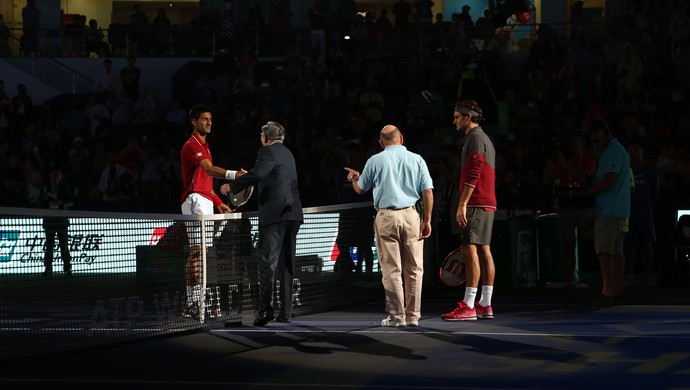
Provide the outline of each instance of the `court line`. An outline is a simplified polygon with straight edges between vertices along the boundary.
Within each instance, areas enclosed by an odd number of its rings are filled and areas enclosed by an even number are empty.
[[[593,337],[600,338],[653,339],[690,339],[690,335],[640,335],[613,333],[540,333],[518,332],[498,332],[464,331],[449,331],[437,329],[429,330],[405,330],[404,328],[399,330],[358,330],[294,329],[215,329],[208,331],[211,333],[264,333],[268,334],[277,333],[306,334],[392,334],[400,335],[405,334],[432,334],[455,335],[480,336],[497,336],[520,337],[560,337],[583,338],[589,338]]]

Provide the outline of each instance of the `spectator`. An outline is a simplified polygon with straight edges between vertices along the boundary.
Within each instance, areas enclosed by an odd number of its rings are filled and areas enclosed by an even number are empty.
[[[392,12],[395,17],[395,29],[407,29],[410,24],[410,18],[412,14],[412,5],[408,1],[404,0],[398,0],[393,6]]]
[[[153,123],[157,121],[156,116],[156,104],[155,100],[151,94],[149,87],[146,86],[141,88],[140,96],[134,103],[132,107],[132,111],[134,115],[133,124],[149,123]]]
[[[234,30],[234,25],[235,23],[234,18],[233,7],[232,3],[226,3],[225,8],[222,15],[220,23],[220,29],[218,33],[219,37],[220,50],[224,50],[229,55],[233,52],[234,46],[235,35]]]
[[[127,60],[128,65],[120,70],[120,79],[122,87],[126,92],[128,97],[134,102],[139,98],[140,89],[141,69],[136,66],[136,57],[133,55],[128,55]]]
[[[89,151],[83,138],[78,136],[73,139],[72,144],[72,148],[69,150],[68,155],[69,160],[71,161],[75,159],[84,160],[88,160],[90,156]]]
[[[3,196],[4,196],[3,203],[5,206],[12,207],[24,207],[27,202],[27,183],[26,176],[21,167],[21,157],[18,151],[9,151],[6,165],[0,174]]]
[[[111,111],[112,114],[111,119],[113,124],[121,126],[130,124],[131,122],[133,111],[132,113],[133,102],[129,96],[128,92],[124,88],[117,91],[112,92],[106,103],[107,108]]]
[[[42,195],[47,189],[45,180],[45,176],[39,166],[32,166],[27,169],[28,176],[27,185],[27,205],[31,208],[41,208],[43,203]]]
[[[87,55],[93,53],[100,57],[106,57],[110,55],[110,50],[108,44],[104,40],[104,34],[102,30],[98,27],[98,23],[95,19],[91,19],[88,23],[88,28],[84,32],[84,38],[86,51]]]
[[[635,94],[640,90],[642,79],[644,75],[644,66],[642,61],[636,53],[632,43],[628,42],[623,45],[623,52],[617,68],[616,75],[618,79],[618,86],[625,88],[626,91],[631,94]]]
[[[576,287],[575,280],[577,271],[576,266],[576,252],[580,255],[579,262],[581,267],[585,259],[584,251],[577,251],[577,242],[592,241],[592,221],[594,217],[594,206],[592,197],[575,197],[574,193],[592,185],[596,168],[596,159],[585,152],[585,144],[584,135],[574,133],[567,141],[565,150],[561,150],[556,144],[549,156],[543,175],[544,183],[552,186],[554,193],[555,208],[558,213],[558,223],[560,242],[562,248],[565,273],[565,279],[564,292],[573,293]]]
[[[10,56],[10,52],[9,39],[12,36],[8,27],[4,22],[4,18],[2,14],[0,14],[0,58]]]
[[[378,17],[376,21],[376,25],[379,29],[384,30],[386,30],[393,27],[392,23],[388,17],[388,11],[386,8],[382,8],[380,12],[380,16]]]
[[[119,151],[117,159],[118,163],[125,167],[127,170],[132,171],[137,166],[141,166],[145,153],[134,135],[130,135],[127,140],[127,143],[124,148]]]
[[[98,187],[101,192],[103,201],[110,202],[118,202],[126,199],[125,190],[131,179],[131,175],[130,171],[118,162],[118,154],[114,150],[107,153],[107,164],[101,173]]]
[[[188,115],[186,110],[181,107],[179,99],[173,99],[165,115],[164,122],[176,126],[186,126],[189,120]]]
[[[103,94],[107,96],[114,92],[119,91],[121,85],[119,75],[113,72],[112,65],[112,60],[108,58],[103,60],[103,68],[97,77],[91,89],[92,92],[100,94]]]
[[[161,197],[163,188],[161,184],[163,180],[165,167],[165,160],[156,147],[147,147],[143,156],[141,177],[142,185],[142,198],[146,200],[155,201]]]
[[[146,13],[142,11],[140,5],[135,3],[133,6],[133,13],[130,14],[128,36],[129,37],[130,53],[140,53],[144,54],[148,53],[149,46],[148,43],[148,36],[146,35],[149,25],[148,19]]]
[[[654,166],[647,160],[645,147],[642,141],[635,139],[627,142],[627,147],[634,179],[634,186],[631,193],[631,201],[629,225],[629,229],[625,239],[626,274],[628,279],[632,279],[634,284],[638,283],[644,286],[655,286],[657,281],[654,276],[654,245],[656,241],[656,234],[654,212],[654,202],[659,199],[660,191],[658,174]]]
[[[92,141],[99,138],[104,130],[103,126],[108,126],[111,121],[111,115],[105,105],[99,101],[97,96],[91,94],[88,98],[88,102],[84,114],[88,118],[89,133]]]
[[[10,124],[12,109],[12,101],[5,91],[5,87],[4,82],[0,80],[0,131],[10,128]]]
[[[170,49],[169,45],[171,44],[170,39],[172,38],[171,33],[171,22],[166,13],[166,10],[163,6],[157,9],[157,14],[152,23],[152,27],[155,33],[154,48],[157,54],[161,55],[169,52]]]
[[[17,94],[12,99],[12,109],[13,121],[18,126],[22,126],[25,122],[27,120],[33,116],[34,107],[33,104],[33,100],[29,94],[25,85],[23,84],[18,84],[16,88]]]
[[[483,11],[483,16],[479,17],[475,23],[474,30],[475,38],[483,40],[483,50],[489,50],[496,47],[496,42],[495,35],[496,31],[491,15],[491,10],[487,8]]]
[[[474,39],[476,36],[474,32],[474,23],[470,14],[471,7],[468,5],[463,5],[461,12],[458,17],[462,22],[465,29],[466,35]]]
[[[361,93],[359,97],[359,103],[362,111],[367,120],[374,126],[377,126],[381,124],[384,118],[386,104],[384,96],[379,90],[376,81],[369,81],[366,90]]]
[[[86,164],[89,160],[88,154],[86,158],[81,158],[75,157],[70,159],[69,164],[69,169],[65,171],[63,180],[67,185],[73,197],[75,205],[75,208],[82,203],[92,198],[93,180],[91,176],[88,172],[84,170],[85,162]],[[82,155],[82,153],[75,153],[75,155]],[[98,191],[97,186],[95,191]]]
[[[328,14],[327,10],[322,3],[322,0],[314,0],[314,4],[307,10],[307,17],[310,23],[311,39],[311,45],[312,51],[316,54],[319,59],[319,62],[323,62],[326,52],[326,29]]]
[[[43,134],[44,135],[39,145],[39,155],[46,169],[51,169],[54,167],[62,168],[66,166],[67,162],[67,156],[68,150],[65,144],[65,139],[70,139],[65,131],[61,132],[56,129],[46,129]]]
[[[86,29],[85,23],[86,17],[78,14],[73,14],[70,22],[64,27],[63,36],[63,41],[64,55],[70,57],[80,57],[84,50],[82,38],[84,38]]]
[[[417,17],[417,23],[423,26],[427,26],[431,25],[433,16],[432,7],[434,6],[434,2],[430,0],[418,0],[413,3],[413,7],[415,8]]]
[[[30,56],[35,53],[38,53],[39,49],[39,37],[41,25],[40,23],[41,19],[41,12],[36,5],[36,0],[27,0],[26,5],[22,10],[22,28],[23,34],[21,38],[21,50],[25,56]]]
[[[194,36],[195,40],[194,50],[197,55],[202,54],[206,54],[210,52],[211,45],[211,41],[214,31],[212,17],[207,5],[205,3],[201,3],[199,7],[199,12],[197,16],[189,22],[190,27]]]

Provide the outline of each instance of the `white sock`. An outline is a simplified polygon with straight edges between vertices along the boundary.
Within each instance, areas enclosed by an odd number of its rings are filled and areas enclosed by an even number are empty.
[[[493,290],[493,286],[482,286],[482,290],[481,297],[479,303],[482,307],[486,307],[491,306],[491,301]]]
[[[474,305],[476,297],[477,292],[477,288],[470,287],[466,287],[465,290],[465,295],[463,300],[469,308],[474,308]]]

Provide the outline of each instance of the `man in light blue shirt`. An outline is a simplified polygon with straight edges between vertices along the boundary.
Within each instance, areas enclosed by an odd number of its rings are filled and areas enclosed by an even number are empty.
[[[631,194],[630,185],[631,175],[629,154],[612,134],[604,120],[597,119],[590,125],[590,135],[600,154],[593,187],[580,193],[584,195],[595,195],[595,249],[599,258],[602,277],[602,292],[590,304],[598,306],[610,306],[624,303],[624,281],[625,261],[623,249],[625,220],[630,217],[630,202]]]
[[[387,125],[381,130],[379,143],[385,149],[369,159],[361,173],[347,167],[348,177],[357,193],[363,194],[373,188],[374,206],[377,210],[374,226],[377,247],[382,271],[388,317],[382,320],[383,327],[417,326],[421,315],[421,294],[423,274],[423,240],[431,235],[431,217],[433,206],[433,183],[426,163],[420,155],[410,152],[403,145],[403,136],[397,126]],[[422,202],[422,217],[414,206],[420,198]]]

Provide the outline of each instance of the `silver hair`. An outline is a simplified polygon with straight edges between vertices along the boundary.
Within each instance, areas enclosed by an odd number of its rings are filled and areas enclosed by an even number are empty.
[[[272,121],[268,121],[265,125],[262,126],[261,130],[268,140],[284,140],[286,131],[284,127],[280,123]]]

